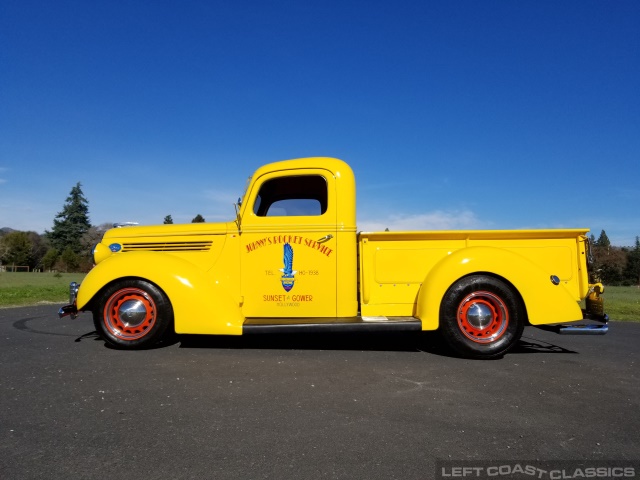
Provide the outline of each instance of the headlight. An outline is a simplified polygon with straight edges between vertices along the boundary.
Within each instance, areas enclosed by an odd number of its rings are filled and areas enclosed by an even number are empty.
[[[97,243],[92,251],[93,258],[96,265],[107,258],[113,254],[109,247],[102,243]]]

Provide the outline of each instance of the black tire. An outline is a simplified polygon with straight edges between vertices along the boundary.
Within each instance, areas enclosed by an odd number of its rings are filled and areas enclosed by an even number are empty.
[[[449,288],[442,301],[440,311],[440,330],[447,344],[460,355],[473,358],[495,358],[504,355],[521,337],[525,322],[525,309],[519,296],[511,287],[503,281],[487,275],[470,275],[459,280]]]
[[[173,328],[173,310],[169,300],[162,290],[153,284],[143,280],[135,279],[118,281],[108,286],[98,294],[93,311],[93,318],[95,327],[100,336],[109,344],[120,349],[140,349],[152,347],[163,339],[169,330]]]

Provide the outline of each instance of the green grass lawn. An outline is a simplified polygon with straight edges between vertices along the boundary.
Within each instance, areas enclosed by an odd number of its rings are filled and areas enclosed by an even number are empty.
[[[55,303],[64,304],[68,299],[68,286],[71,281],[81,282],[86,274],[63,274],[18,272],[14,273],[0,272],[0,307],[34,305],[40,303]],[[605,303],[605,310],[612,321],[629,321],[640,322],[640,287],[613,287],[607,286],[604,293]]]
[[[84,278],[85,274],[63,274],[23,272],[0,272],[0,307],[34,305],[40,303],[52,303],[61,304],[68,302],[69,294],[69,284],[73,281],[79,282]]]
[[[619,287],[605,286],[604,297],[605,312],[609,315],[610,319],[614,321],[629,321],[640,322],[640,288],[636,286],[630,287]]]

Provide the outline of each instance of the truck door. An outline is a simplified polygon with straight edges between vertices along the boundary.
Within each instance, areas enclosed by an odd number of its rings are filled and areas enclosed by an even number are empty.
[[[336,249],[337,215],[335,183],[331,173],[322,169],[297,169],[270,173],[254,180],[252,190],[247,193],[241,227],[241,260],[243,312],[246,317],[336,317],[336,276],[337,254]]]

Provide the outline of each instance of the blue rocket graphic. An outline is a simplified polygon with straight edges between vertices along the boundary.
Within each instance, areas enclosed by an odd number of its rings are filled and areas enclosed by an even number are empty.
[[[294,283],[295,279],[294,277],[297,271],[293,270],[293,249],[289,243],[284,243],[284,254],[283,258],[284,268],[280,269],[283,274],[281,278],[281,282],[284,289],[288,292],[293,288]]]

